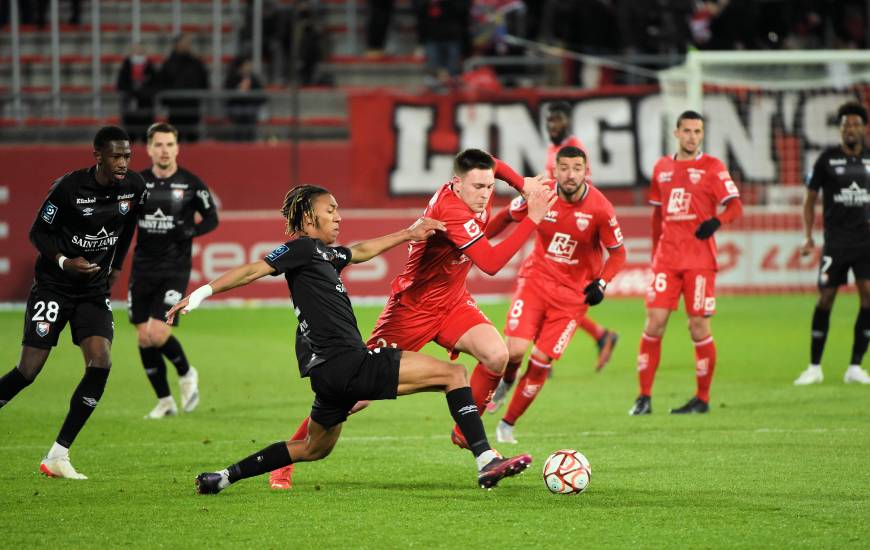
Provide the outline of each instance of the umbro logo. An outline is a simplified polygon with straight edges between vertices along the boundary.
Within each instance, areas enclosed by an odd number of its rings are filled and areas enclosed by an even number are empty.
[[[478,409],[476,405],[472,404],[463,407],[458,410],[459,415],[465,415],[473,413],[474,414],[478,414]]]
[[[98,404],[98,400],[94,398],[88,397],[83,397],[82,400],[85,405],[91,408],[95,408]]]

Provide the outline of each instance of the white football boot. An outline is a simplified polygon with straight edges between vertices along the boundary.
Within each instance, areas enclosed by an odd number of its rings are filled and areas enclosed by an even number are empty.
[[[176,416],[178,413],[178,409],[174,400],[171,396],[159,399],[157,405],[143,418],[148,419],[161,419],[170,416]]]
[[[804,370],[794,382],[794,385],[801,386],[809,385],[823,382],[823,373],[821,367],[817,366],[810,366],[805,370]]]
[[[853,365],[848,367],[844,375],[844,383],[870,384],[870,374],[859,366],[857,365]]]
[[[198,373],[196,369],[191,366],[187,374],[179,378],[179,383],[181,395],[181,406],[185,413],[190,413],[199,405],[198,377]]]
[[[506,383],[502,378],[499,382],[490,402],[486,406],[486,412],[493,414],[503,405],[509,391],[513,384],[511,383]]]
[[[85,475],[78,473],[72,465],[68,455],[52,458],[45,457],[40,464],[40,471],[45,475],[49,477],[54,477],[78,480],[84,480],[88,479]]]
[[[518,442],[515,438],[513,434],[513,426],[507,423],[503,420],[500,420],[496,428],[496,438],[497,442],[502,443],[517,444]]]

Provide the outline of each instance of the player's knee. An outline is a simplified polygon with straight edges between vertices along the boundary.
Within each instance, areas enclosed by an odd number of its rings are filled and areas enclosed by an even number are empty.
[[[139,347],[144,348],[153,347],[149,333],[144,331],[138,332],[138,343]]]
[[[86,366],[88,367],[106,369],[110,369],[112,365],[111,358],[108,353],[100,353],[89,356],[86,361]]]
[[[150,341],[150,345],[154,347],[162,347],[166,342],[170,334],[168,326],[164,323],[156,322],[152,322],[148,330],[148,340]]]
[[[690,318],[689,321],[688,326],[691,338],[695,341],[700,341],[710,336],[710,329],[709,320],[706,318]]]
[[[500,373],[503,372],[509,359],[509,354],[507,349],[504,345],[490,350],[478,359],[488,369],[496,373]]]

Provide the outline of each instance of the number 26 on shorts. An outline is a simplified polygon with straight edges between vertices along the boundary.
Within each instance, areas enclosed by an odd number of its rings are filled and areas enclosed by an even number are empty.
[[[654,275],[653,283],[653,287],[655,291],[659,293],[664,292],[667,288],[667,277],[666,273],[658,273]]]

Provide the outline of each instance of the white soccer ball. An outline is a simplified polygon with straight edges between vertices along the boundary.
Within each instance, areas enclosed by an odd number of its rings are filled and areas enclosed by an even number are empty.
[[[579,494],[586,490],[591,480],[592,469],[588,460],[581,452],[571,449],[564,449],[552,453],[544,463],[543,478],[547,487],[552,493],[561,494]]]

